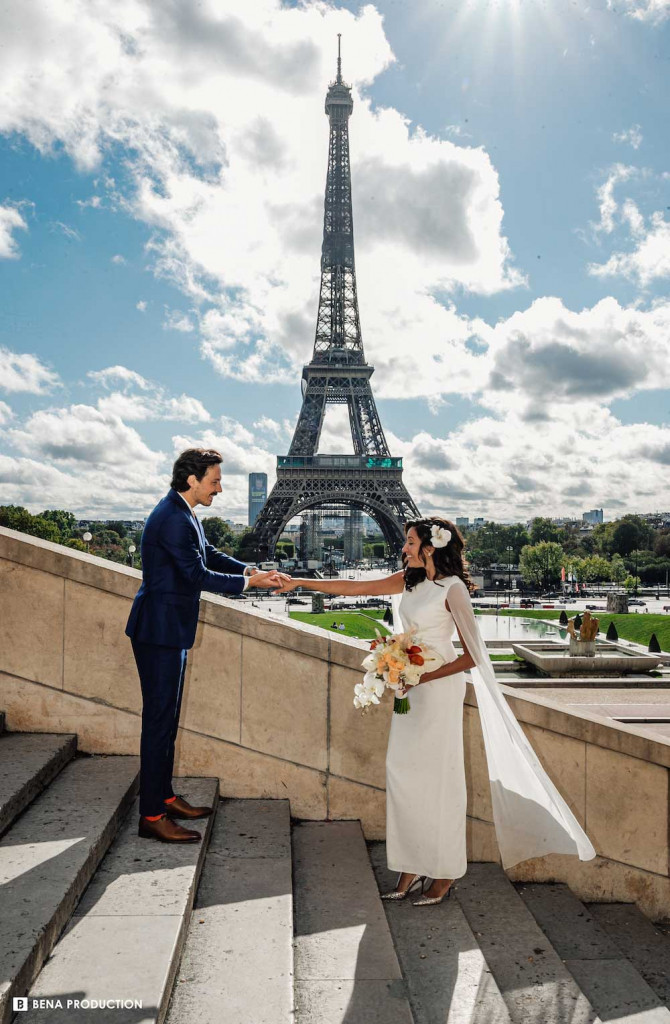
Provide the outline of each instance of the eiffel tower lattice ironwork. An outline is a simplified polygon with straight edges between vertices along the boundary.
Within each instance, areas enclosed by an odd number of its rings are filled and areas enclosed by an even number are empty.
[[[342,80],[339,35],[337,77],[328,90],[324,107],[330,123],[328,167],[325,196],[320,290],[314,351],[311,362],[304,367],[302,377],[303,403],[288,454],[277,458],[277,480],[253,528],[258,557],[269,558],[285,525],[302,511],[320,509],[361,509],[377,522],[393,554],[398,555],[404,542],[403,522],[420,515],[402,480],[402,458],[391,457],[370,385],[373,367],[365,362],[359,315],[355,269],[348,121],[354,107],[350,88]],[[327,404],[347,404],[355,455],[323,455],[317,454]]]

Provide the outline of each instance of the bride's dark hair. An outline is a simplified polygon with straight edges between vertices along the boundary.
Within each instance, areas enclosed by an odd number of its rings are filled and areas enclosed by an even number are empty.
[[[419,557],[425,561],[425,557],[422,553],[425,546],[433,546],[431,527],[436,526],[451,533],[450,541],[443,547],[435,547],[432,554],[437,577],[458,576],[472,592],[476,588],[469,575],[467,562],[464,556],[465,542],[463,536],[455,524],[448,520],[437,516],[404,522],[405,535],[413,527],[420,540]],[[417,567],[404,566],[404,588],[409,591],[426,578],[426,569]]]

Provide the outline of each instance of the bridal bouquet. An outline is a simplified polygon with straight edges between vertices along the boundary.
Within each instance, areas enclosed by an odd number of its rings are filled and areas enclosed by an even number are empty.
[[[366,671],[362,682],[355,686],[354,707],[366,710],[371,704],[378,704],[387,687],[394,691],[394,713],[405,714],[409,711],[409,703],[406,694],[408,688],[418,684],[427,662],[436,662],[440,661],[434,653],[417,641],[416,632],[412,631],[382,637],[377,631],[377,638],[371,642],[371,653],[361,662]]]

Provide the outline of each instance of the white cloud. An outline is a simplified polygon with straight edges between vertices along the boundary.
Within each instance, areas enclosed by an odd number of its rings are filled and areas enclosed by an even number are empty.
[[[11,420],[13,416],[13,412],[11,408],[6,402],[0,401],[0,426],[1,426],[7,423]]]
[[[75,200],[76,204],[83,209],[88,208],[92,208],[96,209],[102,207],[102,197],[97,195],[93,195],[90,199],[86,200]]]
[[[615,141],[630,144],[633,149],[637,150],[640,146],[643,140],[641,128],[640,124],[633,124],[629,129],[613,133],[612,138]]]
[[[135,371],[121,365],[115,365],[98,371],[89,371],[87,375],[91,380],[107,388],[120,384],[126,387],[130,386],[139,388],[144,391],[151,389],[151,384],[144,377]]]
[[[0,487],[4,501],[25,506],[35,513],[47,508],[60,508],[72,511],[80,518],[139,518],[146,515],[167,490],[169,485],[170,462],[160,454],[152,453],[142,458],[134,450],[127,453],[127,461],[111,467],[106,463],[68,462],[55,462],[38,452],[31,456],[15,456],[0,453]]]
[[[277,0],[258,0],[241,10],[238,0],[210,0],[194,5],[124,0],[112,6],[73,0],[64,8],[27,0],[4,32],[4,53],[12,55],[0,71],[0,131],[22,133],[44,153],[60,143],[82,169],[100,167],[109,148],[126,147],[131,185],[123,195],[115,183],[98,181],[90,206],[104,190],[124,209],[156,231],[148,247],[156,272],[174,280],[192,302],[201,303],[202,353],[224,377],[262,382],[290,382],[310,351],[313,340],[328,128],[322,99],[334,69],[336,32],[343,32],[345,78],[353,83],[355,109],[351,124],[358,272],[361,280],[376,279],[365,301],[364,336],[374,353],[396,307],[413,308],[416,337],[427,337],[439,318],[430,294],[462,288],[486,295],[523,284],[524,276],[515,269],[502,224],[503,210],[497,172],[485,150],[430,136],[394,109],[373,108],[365,88],[394,61],[379,12],[370,4],[355,13],[318,2],[288,6]],[[165,327],[192,333],[195,315],[170,311]],[[403,343],[397,330],[392,348]]]
[[[40,457],[57,464],[66,464],[73,470],[79,463],[89,466],[128,467],[134,461],[146,464],[158,464],[164,456],[150,450],[135,430],[127,426],[117,415],[81,403],[67,408],[41,410],[31,415],[23,426],[8,431],[9,440],[19,452],[31,458]]]
[[[124,256],[120,254],[116,254],[111,257],[111,262],[116,265],[123,265],[127,262]]]
[[[9,259],[18,258],[19,254],[18,245],[12,233],[16,230],[27,230],[27,226],[26,222],[18,210],[13,206],[0,206],[0,258],[5,258]]]
[[[90,380],[104,388],[108,393],[98,399],[97,408],[107,415],[113,415],[125,420],[135,421],[146,420],[173,420],[190,423],[209,422],[211,416],[200,401],[194,397],[183,394],[177,397],[170,396],[164,387],[148,380],[135,371],[123,366],[117,365],[98,371],[90,371],[87,375]]]
[[[613,9],[622,10],[631,17],[644,22],[659,23],[670,17],[670,0],[615,0],[608,0],[608,6]]]
[[[615,228],[619,205],[615,197],[615,190],[621,183],[629,181],[640,173],[637,167],[618,163],[611,168],[605,181],[597,190],[597,195],[600,217],[599,222],[591,225],[595,233],[602,233],[611,234]]]
[[[178,310],[171,310],[166,312],[166,317],[163,325],[163,329],[168,330],[175,330],[184,333],[191,333],[195,329],[192,321],[187,315]]]
[[[497,520],[517,520],[538,515],[573,514],[579,518],[585,507],[603,506],[610,515],[633,508],[648,509],[651,495],[655,507],[666,507],[670,501],[670,479],[663,469],[670,457],[670,430],[647,424],[624,425],[595,402],[558,405],[551,419],[529,425],[521,410],[511,408],[464,423],[443,438],[420,430],[411,437],[400,437],[387,428],[386,433],[391,451],[404,459],[404,481],[422,513],[441,512],[450,515],[484,516]],[[340,406],[328,411],[319,451],[344,453],[352,451],[346,409]]]
[[[52,226],[56,228],[71,241],[81,241],[81,236],[77,230],[69,225],[61,221],[55,221]]]
[[[620,275],[645,287],[657,279],[670,277],[670,223],[666,220],[662,211],[656,211],[651,215],[649,227],[646,231],[640,214],[635,214],[632,226],[639,240],[635,248],[629,252],[614,252],[604,264],[590,264],[588,270],[592,275],[602,277]]]
[[[136,305],[136,309],[142,313],[146,311],[148,305],[147,301],[143,300],[139,300]]]
[[[25,353],[16,353],[0,345],[0,387],[9,392],[23,392],[35,394],[44,394],[51,390],[60,383],[58,375],[42,363],[38,357]]]
[[[254,429],[276,441],[282,441],[289,443],[292,438],[295,427],[296,418],[290,420],[285,418],[281,423],[267,416],[263,416],[253,424]]]
[[[594,306],[577,312],[570,310],[557,298],[543,298],[491,329],[486,338],[490,346],[486,361],[490,360],[489,373],[479,400],[494,410],[516,409],[520,416],[539,423],[544,418],[553,419],[562,405],[573,410],[580,405],[604,404],[641,390],[670,386],[670,302],[660,302],[648,310],[622,306],[613,298],[603,299]]]

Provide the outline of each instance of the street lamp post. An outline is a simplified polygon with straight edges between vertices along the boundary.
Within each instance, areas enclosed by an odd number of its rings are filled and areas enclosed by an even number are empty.
[[[496,589],[496,614],[498,614],[499,610],[499,591],[500,581],[496,579],[495,583]]]
[[[510,600],[511,598],[511,577],[512,565],[511,561],[512,555],[514,548],[510,545],[507,546],[508,560],[508,589],[510,593]]]
[[[136,551],[136,547],[134,544],[130,544],[128,549],[129,559],[131,567],[134,567],[134,555]]]
[[[87,530],[83,535],[82,539],[86,545],[86,550],[89,554],[89,545],[92,538],[92,534]]]

